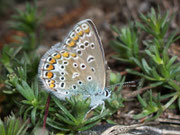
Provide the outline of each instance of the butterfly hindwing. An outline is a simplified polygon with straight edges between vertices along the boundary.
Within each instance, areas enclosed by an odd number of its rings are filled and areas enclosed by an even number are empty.
[[[52,91],[58,93],[72,93],[80,87],[89,82],[94,82],[99,87],[103,90],[105,86],[105,81],[106,77],[105,66],[104,52],[102,46],[101,41],[99,37],[95,26],[91,20],[87,19],[87,20],[82,21],[75,25],[75,26],[62,43],[57,44],[54,46],[42,57],[40,66],[39,67],[39,72],[42,81],[48,91]]]

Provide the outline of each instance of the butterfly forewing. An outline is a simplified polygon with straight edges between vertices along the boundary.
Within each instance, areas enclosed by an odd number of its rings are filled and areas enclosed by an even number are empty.
[[[92,21],[88,19],[80,22],[76,25],[61,44],[55,46],[49,51],[44,55],[41,61],[39,72],[41,76],[42,81],[49,91],[64,92],[70,91],[74,91],[80,88],[84,84],[91,82],[95,82],[99,88],[104,89],[106,76],[105,67],[104,53],[101,42],[96,29]]]

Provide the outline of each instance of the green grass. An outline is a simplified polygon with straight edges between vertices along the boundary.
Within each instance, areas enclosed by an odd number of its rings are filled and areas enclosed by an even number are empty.
[[[152,95],[152,91],[147,91],[148,97],[144,98],[138,95],[138,99],[142,106],[142,113],[138,114],[135,118],[140,118],[154,114],[157,114],[155,118],[161,114],[165,110],[170,106],[174,104],[180,109],[180,86],[176,83],[180,81],[180,63],[176,61],[177,56],[170,57],[168,53],[168,50],[173,42],[180,38],[180,36],[176,37],[176,31],[169,34],[168,29],[172,19],[168,17],[168,12],[164,15],[159,14],[152,8],[150,13],[146,16],[140,13],[141,22],[135,22],[132,26],[132,24],[120,30],[114,26],[112,28],[118,35],[115,40],[111,41],[111,46],[116,49],[117,55],[113,57],[120,61],[128,63],[133,66],[139,67],[142,71],[135,71],[131,69],[127,68],[128,73],[138,76],[145,79],[146,84],[153,87],[153,91],[157,96],[155,99]],[[141,33],[145,32],[149,39],[145,38],[140,42]],[[166,101],[166,103],[162,103],[162,99]]]

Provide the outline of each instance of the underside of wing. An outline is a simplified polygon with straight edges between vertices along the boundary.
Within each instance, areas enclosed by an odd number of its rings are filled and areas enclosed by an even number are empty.
[[[88,83],[92,82],[96,84],[98,88],[104,89],[105,85],[106,77],[105,64],[104,51],[101,42],[94,24],[91,20],[87,19],[78,23],[72,30],[61,44],[57,44],[50,49],[42,58],[39,68],[39,72],[42,81],[46,88],[50,91],[61,92],[65,92],[74,91]]]

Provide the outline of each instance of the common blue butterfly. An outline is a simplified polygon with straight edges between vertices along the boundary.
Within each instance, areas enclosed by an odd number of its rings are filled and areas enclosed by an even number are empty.
[[[76,24],[64,40],[63,42],[55,44],[51,49],[47,51],[41,59],[39,66],[39,75],[40,79],[43,84],[44,88],[49,92],[54,94],[58,98],[64,101],[66,97],[68,98],[79,93],[83,95],[84,98],[91,97],[91,105],[90,103],[91,110],[95,108],[100,105],[104,105],[104,100],[108,98],[112,93],[105,87],[106,81],[106,65],[103,47],[99,36],[96,28],[94,24],[90,19],[86,19]]]

